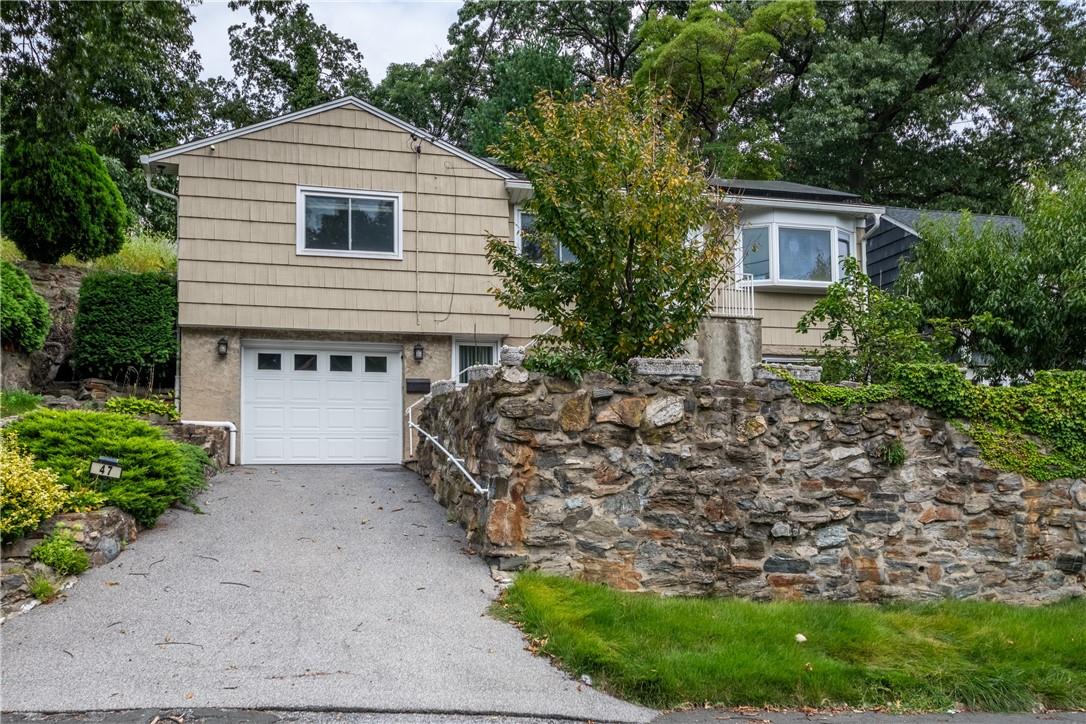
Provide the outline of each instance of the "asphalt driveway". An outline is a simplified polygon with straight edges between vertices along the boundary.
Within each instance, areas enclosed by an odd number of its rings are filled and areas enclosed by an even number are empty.
[[[446,517],[417,476],[400,468],[345,466],[236,467],[217,477],[201,500],[203,516],[173,510],[110,565],[88,571],[65,599],[14,618],[3,625],[2,709],[6,711],[61,711],[191,707],[509,714],[614,721],[648,721],[655,715],[581,685],[526,651],[519,631],[484,614],[497,592],[484,563],[464,551],[464,533]]]

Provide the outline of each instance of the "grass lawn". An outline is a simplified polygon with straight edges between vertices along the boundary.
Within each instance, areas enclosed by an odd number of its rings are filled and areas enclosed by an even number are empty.
[[[35,408],[40,403],[42,398],[38,395],[21,390],[4,390],[0,392],[0,417],[3,417],[20,414],[27,412]]]
[[[731,599],[663,598],[648,594],[623,593],[598,585],[529,573],[520,575],[494,611],[519,625],[539,649],[576,675],[589,674],[596,685],[624,698],[657,708],[706,703],[728,706],[847,706],[909,710],[941,710],[952,706],[991,711],[1028,711],[1037,707],[1072,709],[1086,707],[1086,599],[1040,608],[1014,607],[996,603],[950,601],[916,604],[760,603]],[[796,642],[796,633],[806,637],[806,643]]]

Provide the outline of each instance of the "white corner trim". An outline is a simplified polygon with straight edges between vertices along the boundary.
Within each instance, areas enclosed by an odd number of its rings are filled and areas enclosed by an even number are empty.
[[[319,113],[344,107],[352,107],[372,114],[478,167],[490,172],[503,179],[514,179],[513,174],[503,170],[486,161],[424,131],[354,96],[346,96],[328,102],[218,134],[140,156],[141,165],[147,166],[165,159],[282,124],[300,120]]]
[[[910,234],[919,237],[920,233],[909,225],[894,219],[889,213],[884,213],[880,216],[879,221],[885,220],[905,231]],[[877,222],[872,228],[877,228],[878,224]]]
[[[340,257],[370,259],[403,260],[403,194],[398,192],[387,192],[356,189],[304,186],[298,185],[296,193],[296,254],[302,256]],[[391,252],[380,252],[310,249],[305,247],[305,198],[309,195],[336,196],[346,198],[359,198],[390,199],[395,201],[395,221],[394,238],[395,250]],[[349,229],[351,215],[348,211]]]

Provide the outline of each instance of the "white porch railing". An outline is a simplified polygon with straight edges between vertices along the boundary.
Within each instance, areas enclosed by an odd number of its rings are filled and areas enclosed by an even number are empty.
[[[713,307],[710,313],[715,316],[738,318],[751,318],[755,316],[754,297],[753,278],[753,274],[737,274],[731,278],[722,280],[714,292]]]

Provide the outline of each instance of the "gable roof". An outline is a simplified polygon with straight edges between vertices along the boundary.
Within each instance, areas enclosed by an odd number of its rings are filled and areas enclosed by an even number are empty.
[[[353,108],[365,111],[403,130],[429,142],[433,145],[504,179],[516,178],[511,172],[499,167],[487,160],[473,155],[406,122],[354,96],[346,96],[328,102],[201,139],[196,140],[141,156],[140,161],[145,167],[149,167],[171,157],[279,125],[299,120],[323,112],[340,108]]]
[[[941,210],[929,210],[901,207],[886,207],[884,218],[911,234],[919,236],[917,229],[921,220],[925,218],[934,221],[945,221],[951,224],[958,224],[961,217],[961,212]],[[970,216],[972,223],[978,233],[988,224],[992,224],[996,229],[1008,231],[1016,235],[1021,235],[1024,231],[1024,224],[1018,217],[1006,215],[996,215],[974,214]]]

